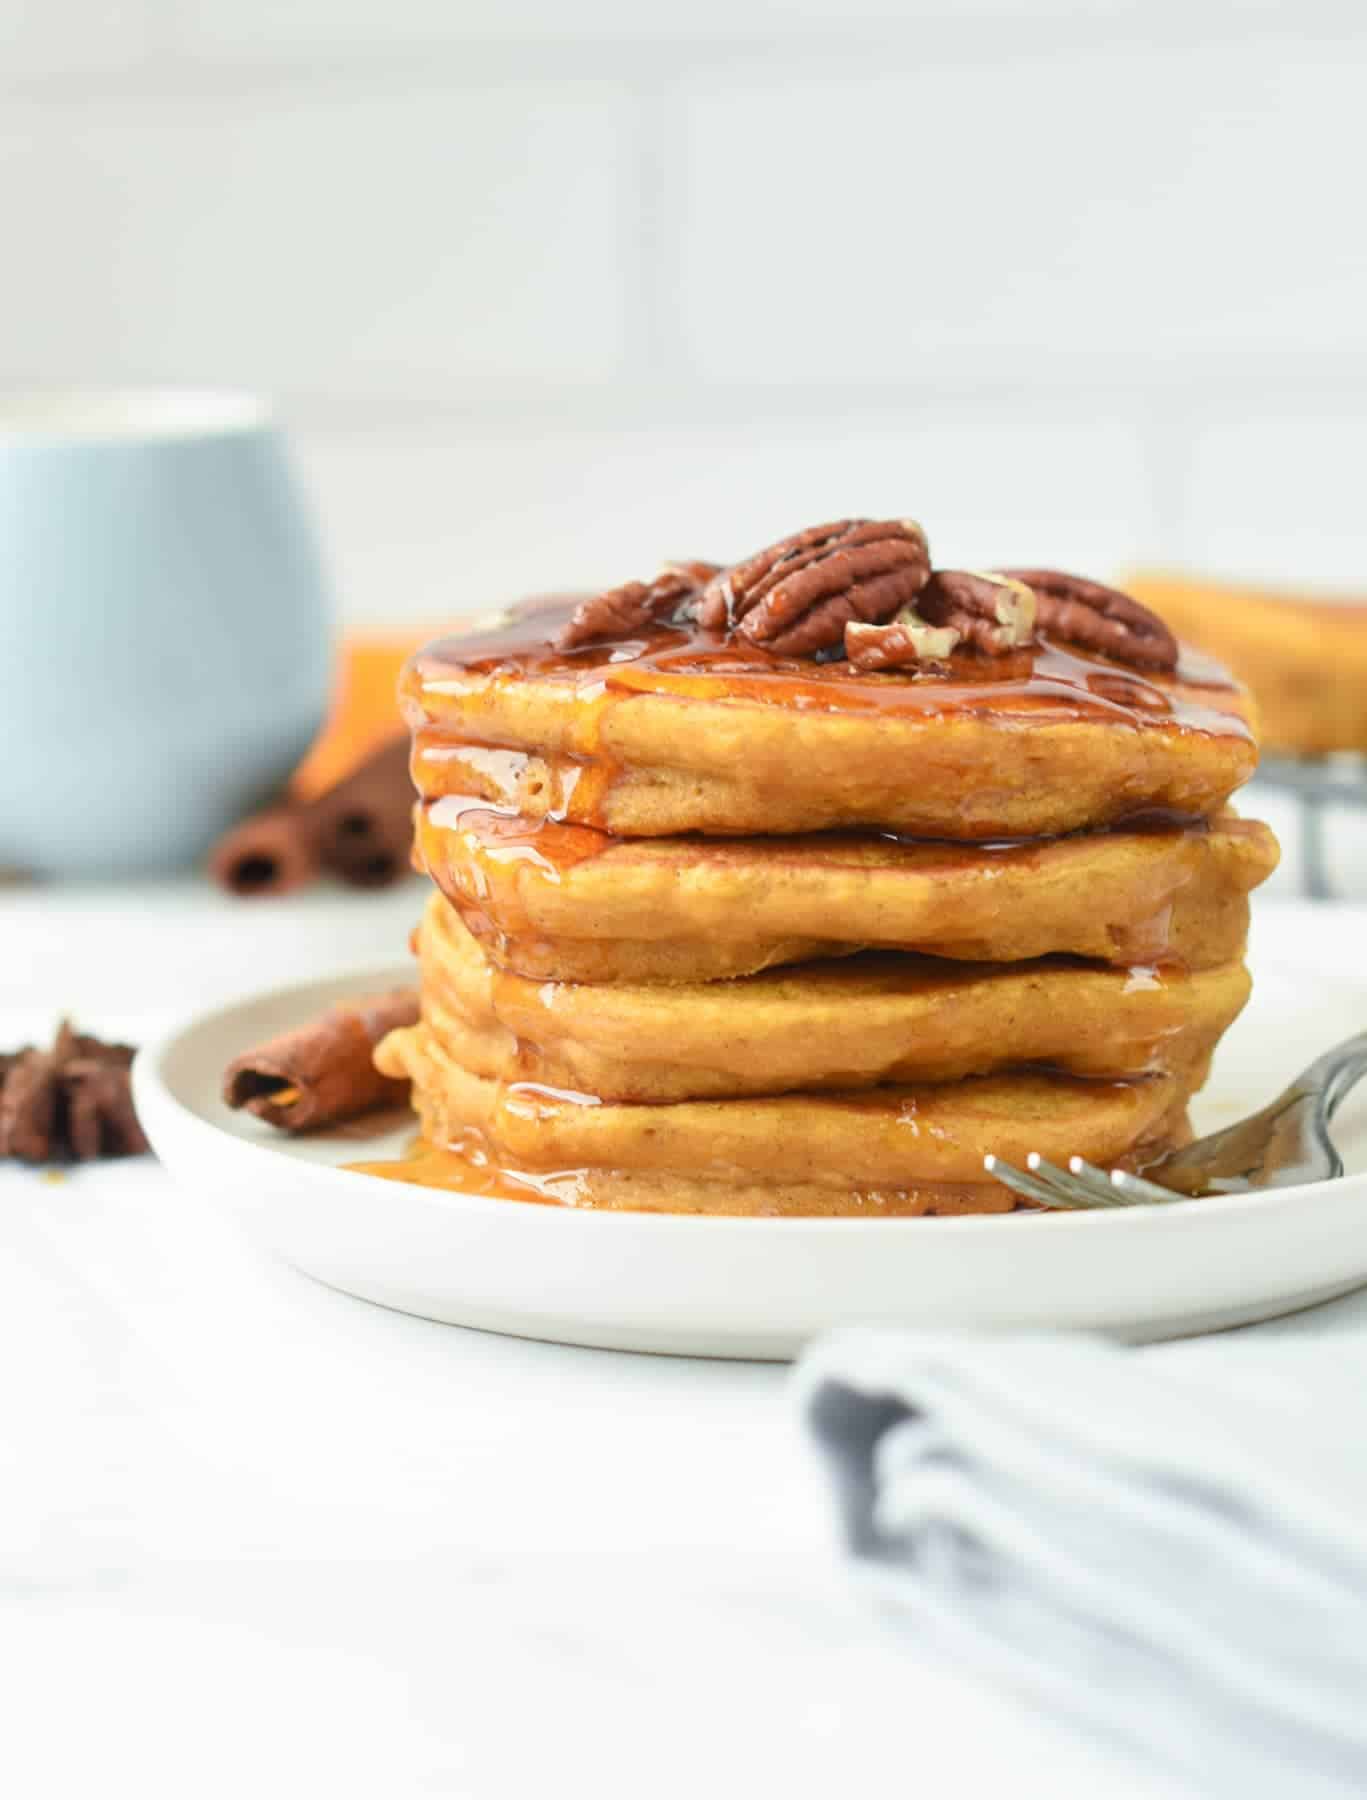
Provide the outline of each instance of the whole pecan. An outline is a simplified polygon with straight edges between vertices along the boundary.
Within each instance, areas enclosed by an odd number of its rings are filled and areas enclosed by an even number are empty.
[[[1135,666],[1168,671],[1175,669],[1180,655],[1177,640],[1157,615],[1126,594],[1090,580],[1053,569],[1016,569],[996,571],[1003,577],[1023,582],[1034,591],[1037,601],[1037,623],[1041,630],[1081,647]]]
[[[642,626],[666,618],[673,618],[686,610],[721,566],[710,562],[696,561],[667,564],[651,583],[631,582],[590,597],[579,604],[555,642],[559,650],[570,650],[588,643],[625,637]]]
[[[847,622],[883,623],[914,600],[931,573],[924,531],[913,521],[846,520],[801,531],[711,578],[699,604],[699,620],[715,632],[730,628],[780,655],[807,656],[842,645]]]

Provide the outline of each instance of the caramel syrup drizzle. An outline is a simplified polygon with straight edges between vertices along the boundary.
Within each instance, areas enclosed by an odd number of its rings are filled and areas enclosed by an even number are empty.
[[[1140,672],[1046,639],[1001,658],[956,651],[947,669],[866,675],[852,672],[847,663],[776,657],[762,647],[689,624],[647,626],[629,639],[561,652],[554,642],[573,609],[573,599],[550,599],[518,606],[490,628],[438,641],[413,657],[403,678],[405,709],[414,731],[414,777],[424,794],[474,793],[508,809],[605,830],[607,797],[622,771],[604,746],[611,707],[632,696],[652,694],[703,702],[740,702],[794,711],[893,716],[980,715],[1048,721],[1105,721],[1124,726],[1193,731],[1248,740],[1252,734],[1240,711],[1240,690],[1217,666],[1188,652],[1174,677]],[[507,689],[531,679],[567,714],[558,752],[536,757],[497,742],[499,726],[489,715]]]
[[[1185,649],[1175,676],[1145,673],[1048,639],[999,658],[956,650],[945,672],[920,671],[857,675],[846,662],[781,658],[739,636],[728,637],[693,624],[648,626],[629,639],[559,651],[554,641],[574,610],[574,600],[557,598],[516,606],[489,628],[436,641],[413,657],[404,685],[416,700],[468,692],[469,677],[567,683],[590,708],[608,697],[655,692],[702,700],[747,700],[804,711],[897,713],[1048,712],[1060,718],[1101,717],[1134,724],[1164,721],[1188,729],[1248,738],[1251,730],[1239,713],[1239,688],[1216,663]]]
[[[435,1145],[419,1135],[400,1158],[346,1164],[349,1170],[389,1180],[484,1197],[570,1207],[582,1205],[587,1170],[573,1169],[549,1172],[503,1170],[492,1158],[482,1132],[472,1127],[444,1146]]]

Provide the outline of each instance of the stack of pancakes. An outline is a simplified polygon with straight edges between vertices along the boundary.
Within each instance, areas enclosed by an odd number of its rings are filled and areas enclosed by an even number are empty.
[[[985,1152],[1138,1167],[1188,1135],[1187,1108],[1220,1037],[1245,1003],[1248,894],[1276,865],[1272,834],[1225,806],[1257,760],[1244,693],[1210,663],[1144,670],[1043,630],[1001,655],[937,639],[933,658],[869,674],[839,655],[783,653],[700,619],[697,605],[644,602],[623,622],[575,632],[573,602],[548,601],[418,653],[402,680],[419,799],[416,854],[436,884],[417,934],[423,1016],[386,1039],[376,1058],[386,1074],[410,1077],[427,1148],[393,1173],[442,1186],[591,1207],[717,1214],[878,1215],[1007,1210],[1018,1202],[982,1173]]]

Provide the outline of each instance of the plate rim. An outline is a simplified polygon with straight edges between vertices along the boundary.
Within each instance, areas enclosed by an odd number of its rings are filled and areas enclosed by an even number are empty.
[[[392,1194],[393,1182],[366,1172],[289,1155],[290,1137],[257,1140],[236,1133],[179,1098],[167,1077],[164,1067],[189,1037],[269,1002],[288,1002],[319,990],[356,983],[358,995],[386,984],[412,985],[412,967],[390,962],[346,965],[332,972],[262,989],[186,1013],[138,1050],[130,1072],[135,1106],[147,1119],[154,1150],[157,1115],[169,1110],[194,1129],[208,1133],[265,1166],[284,1155],[299,1178],[340,1178]],[[604,1229],[623,1231],[633,1227],[661,1233],[797,1233],[800,1227],[824,1237],[858,1228],[864,1233],[904,1233],[908,1227],[946,1237],[1019,1229],[1022,1217],[1038,1218],[1036,1214],[969,1214],[949,1216],[827,1217],[687,1214],[511,1203],[503,1198],[411,1184],[432,1202],[475,1216],[504,1217],[510,1203],[548,1223],[552,1219],[612,1221]],[[1179,1200],[1161,1207],[1050,1213],[1050,1231],[1065,1233],[1157,1229],[1176,1218],[1208,1217],[1212,1222],[1280,1208],[1287,1204],[1324,1204],[1367,1182],[1367,1172],[1328,1180],[1238,1194]]]

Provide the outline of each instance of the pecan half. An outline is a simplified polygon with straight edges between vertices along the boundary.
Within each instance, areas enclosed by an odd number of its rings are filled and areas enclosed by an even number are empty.
[[[931,573],[925,534],[915,521],[846,520],[801,531],[715,576],[705,587],[699,607],[700,623],[716,632],[729,628],[781,655],[808,656],[842,645],[847,622],[884,623],[915,599]]]
[[[1067,642],[1134,666],[1170,671],[1176,668],[1180,650],[1176,638],[1158,616],[1128,595],[1082,577],[1055,570],[1020,568],[997,571],[999,575],[1027,584],[1037,597],[1037,622],[1040,629]]]
[[[695,600],[707,582],[719,572],[719,564],[695,561],[667,564],[651,583],[631,582],[590,597],[579,604],[556,641],[556,649],[569,650],[594,642],[626,637],[644,625],[683,614]]]
[[[916,601],[916,610],[928,623],[955,628],[963,642],[988,655],[1003,655],[1032,641],[1037,613],[1036,593],[1021,580],[1010,576],[969,571],[936,570]]]

